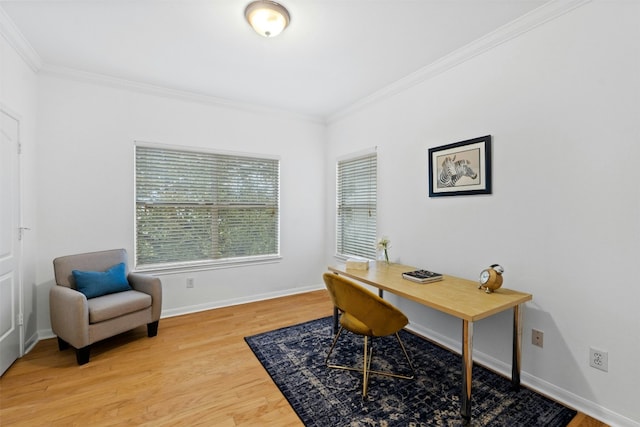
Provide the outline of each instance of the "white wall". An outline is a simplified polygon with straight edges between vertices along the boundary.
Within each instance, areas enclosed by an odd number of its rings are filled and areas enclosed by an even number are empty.
[[[640,131],[639,5],[631,1],[594,1],[470,60],[419,85],[331,123],[326,134],[324,126],[298,118],[190,101],[34,73],[0,37],[0,102],[20,115],[24,154],[22,158],[23,222],[32,229],[25,243],[25,302],[26,338],[48,329],[48,291],[53,279],[51,260],[58,255],[114,247],[133,249],[133,139],[217,149],[279,155],[282,159],[282,259],[280,263],[164,276],[164,315],[293,292],[317,286],[326,261],[332,262],[334,219],[334,158],[375,145],[379,147],[380,200],[379,231],[392,239],[392,259],[472,279],[486,266],[497,261],[506,268],[505,286],[533,293],[535,299],[526,307],[522,380],[614,425],[640,425],[640,410],[635,401],[635,382],[640,376],[640,366],[634,361],[640,345],[636,264],[640,254],[640,205],[638,160]],[[428,148],[487,134],[493,135],[494,194],[487,196],[428,199],[426,165]],[[510,317],[507,313],[478,323],[475,328],[475,357],[502,370],[510,363]],[[460,322],[406,301],[399,301],[416,326],[448,344],[459,342]],[[609,352],[609,373],[593,370],[587,363],[589,345]],[[529,345],[531,327],[545,331],[544,349]],[[184,278],[195,277],[196,288],[187,291]],[[328,157],[322,144],[328,140]]]
[[[38,219],[39,236],[38,263],[39,327],[45,335],[49,328],[48,291],[53,282],[52,259],[62,255],[121,247],[126,248],[132,261],[134,244],[133,147],[136,140],[235,152],[281,156],[281,261],[269,264],[159,275],[163,282],[163,316],[260,299],[320,287],[324,244],[323,211],[325,179],[323,169],[325,126],[305,119],[257,110],[245,110],[157,94],[62,77],[45,72],[40,76],[39,119],[38,134],[39,144],[38,195],[40,207]],[[186,277],[195,278],[195,288],[186,289]]]
[[[636,392],[640,369],[636,356],[640,353],[638,263],[640,256],[640,169],[637,162],[640,157],[640,2],[594,1],[473,58],[420,84],[331,121],[328,131],[327,176],[332,176],[336,157],[371,146],[378,146],[379,172],[379,234],[391,238],[391,258],[404,263],[474,280],[482,269],[495,262],[505,267],[505,286],[532,293],[535,299],[526,306],[523,340],[523,381],[614,425],[640,425],[640,412]],[[429,198],[427,184],[427,149],[488,134],[493,135],[493,195]],[[510,364],[511,316],[510,312],[476,323],[474,341],[475,357],[505,372]],[[406,301],[398,301],[416,327],[447,344],[460,346],[460,321]],[[588,367],[589,346],[608,351],[610,370],[606,373]],[[329,229],[333,229],[334,188],[328,186],[326,204]],[[544,331],[544,348],[531,346],[531,328]],[[326,256],[334,255],[334,241],[327,241]]]
[[[37,92],[37,76],[35,72],[17,53],[10,44],[4,34],[0,30],[0,106],[13,116],[19,119],[20,140],[22,145],[22,154],[20,158],[21,213],[22,225],[32,229],[25,233],[22,242],[22,254],[21,258],[23,291],[24,342],[26,349],[37,341],[37,325],[36,296],[34,292],[35,280],[35,259],[37,230],[35,224],[36,206],[37,208],[35,190],[36,116]]]

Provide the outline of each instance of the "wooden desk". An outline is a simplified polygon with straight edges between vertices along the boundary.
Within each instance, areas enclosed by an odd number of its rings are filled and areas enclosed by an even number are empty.
[[[469,421],[471,414],[472,360],[473,323],[477,321],[509,309],[513,310],[512,389],[517,390],[520,386],[521,327],[522,304],[533,299],[532,295],[507,289],[501,288],[490,294],[478,288],[478,282],[445,275],[442,281],[420,284],[402,278],[402,273],[418,269],[414,267],[398,264],[388,264],[379,261],[370,263],[369,270],[346,269],[344,265],[328,268],[333,272],[376,287],[382,291],[387,291],[461,319],[462,323],[462,377],[461,416]],[[337,320],[337,309],[334,314]]]

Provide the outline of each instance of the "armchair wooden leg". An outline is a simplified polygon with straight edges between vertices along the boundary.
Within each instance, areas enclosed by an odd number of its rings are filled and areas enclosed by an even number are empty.
[[[90,356],[90,345],[79,349],[76,349],[76,357],[78,365],[83,365],[89,362]]]
[[[62,351],[68,349],[70,345],[59,337],[57,337],[59,351]]]
[[[149,337],[155,337],[157,334],[159,323],[159,321],[154,321],[156,322],[149,323],[147,324],[148,336]]]

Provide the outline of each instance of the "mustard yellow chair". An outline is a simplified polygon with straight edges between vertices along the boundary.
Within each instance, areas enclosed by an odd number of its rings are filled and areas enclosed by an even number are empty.
[[[401,311],[388,302],[351,280],[333,273],[324,273],[323,278],[335,306],[341,312],[339,329],[333,340],[331,347],[325,359],[325,364],[331,368],[351,370],[363,373],[363,381],[362,396],[366,398],[369,377],[371,373],[405,379],[413,379],[415,374],[414,368],[398,332],[408,324],[408,319]],[[385,337],[384,336],[395,335],[411,370],[411,375],[404,375],[388,372],[375,371],[370,369],[372,356],[373,344],[369,345],[369,337]],[[364,337],[364,347],[362,367],[353,367],[331,364],[329,360],[343,329]]]

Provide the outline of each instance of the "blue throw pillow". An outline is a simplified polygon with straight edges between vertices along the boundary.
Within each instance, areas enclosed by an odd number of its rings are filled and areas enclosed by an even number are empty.
[[[120,263],[103,272],[85,271],[73,270],[72,274],[75,280],[77,290],[85,294],[87,298],[92,298],[118,292],[126,291],[131,289],[126,277],[126,267],[124,263]]]

